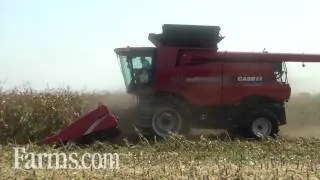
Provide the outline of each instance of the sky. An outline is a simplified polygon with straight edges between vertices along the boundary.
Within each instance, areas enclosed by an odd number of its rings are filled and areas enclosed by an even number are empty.
[[[226,38],[219,43],[219,51],[246,51],[261,52],[264,48],[269,52],[302,53],[320,54],[319,44],[320,40],[319,6],[320,2],[316,0],[270,0],[266,1],[262,0],[226,0],[222,1],[206,0],[189,1],[149,0],[137,0],[133,1],[113,0],[0,0],[0,81],[3,87],[8,88],[28,84],[35,89],[69,87],[76,90],[104,90],[111,91],[124,89],[124,83],[114,49],[118,47],[135,46],[153,46],[148,40],[148,33],[161,33],[163,24],[177,24],[216,25],[221,27],[221,34]],[[309,63],[303,68],[300,63],[288,63],[289,77],[293,92],[299,92],[303,91],[314,93],[320,91],[320,63]]]

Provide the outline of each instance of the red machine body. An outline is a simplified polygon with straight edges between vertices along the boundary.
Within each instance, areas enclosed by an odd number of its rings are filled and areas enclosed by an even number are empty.
[[[256,135],[264,130],[270,135],[278,133],[278,126],[286,124],[284,103],[290,99],[291,89],[287,77],[285,62],[320,62],[320,55],[288,54],[283,53],[225,52],[218,51],[217,43],[225,37],[220,36],[220,27],[214,26],[172,25],[163,25],[163,34],[149,34],[149,39],[156,47],[135,47],[120,48],[114,49],[118,56],[128,93],[134,94],[138,96],[141,116],[138,126],[163,137],[167,135],[169,131],[181,132],[185,129],[189,129],[189,124],[196,126],[202,124],[202,127],[232,129],[239,128]],[[259,121],[258,125],[254,126],[255,121],[258,117],[268,119]],[[268,125],[260,128],[261,122]],[[181,112],[187,108],[188,113]],[[179,104],[185,104],[182,109]],[[260,129],[254,132],[253,128]]]
[[[157,59],[161,61],[156,62],[157,69],[155,79],[154,91],[163,91],[181,95],[191,103],[196,106],[205,106],[228,105],[239,103],[245,98],[251,96],[261,96],[268,97],[280,102],[285,101],[290,97],[290,86],[284,81],[278,81],[274,76],[275,68],[278,62],[269,62],[267,60],[259,62],[252,60],[248,60],[248,58],[240,53],[223,53],[207,50],[197,50],[197,53],[179,49],[180,56],[177,55],[177,49],[159,48]],[[169,59],[177,59],[178,63]],[[168,52],[176,51],[175,53],[166,53]]]
[[[287,101],[290,97],[291,89],[286,77],[282,76],[277,78],[275,73],[281,71],[285,71],[285,69],[277,69],[284,65],[284,63],[289,61],[294,62],[320,62],[320,55],[287,54],[273,53],[227,52],[218,52],[214,50],[174,48],[158,47],[155,65],[157,67],[155,73],[155,85],[152,91],[161,91],[179,94],[185,98],[192,104],[197,106],[218,105],[226,105],[235,104],[240,102],[247,97],[254,96],[259,96],[268,97],[276,101],[281,102]]]

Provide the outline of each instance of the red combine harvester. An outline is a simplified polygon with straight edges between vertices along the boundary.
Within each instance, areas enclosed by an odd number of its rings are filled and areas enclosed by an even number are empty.
[[[223,52],[218,51],[218,44],[223,38],[220,34],[220,27],[213,26],[180,25],[164,24],[162,34],[149,34],[149,39],[156,47],[130,47],[114,49],[117,54],[128,93],[135,95],[138,99],[138,113],[141,118],[137,119],[136,125],[144,135],[150,134],[165,137],[171,132],[182,134],[188,134],[191,127],[217,129],[225,129],[232,133],[236,132],[245,136],[257,138],[276,135],[279,131],[279,126],[286,124],[285,104],[290,98],[291,90],[287,77],[286,62],[320,62],[320,55],[315,55],[275,53]],[[95,117],[88,117],[78,121],[74,127],[82,127],[77,130],[70,126],[46,142],[67,141],[71,139],[80,138],[97,120],[99,115]],[[117,119],[109,115],[110,126],[97,125],[99,132],[106,133],[110,130],[117,129]]]

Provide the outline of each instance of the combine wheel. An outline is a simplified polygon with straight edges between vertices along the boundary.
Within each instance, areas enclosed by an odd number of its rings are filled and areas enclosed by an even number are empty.
[[[182,134],[188,134],[190,129],[189,122],[187,119],[188,118],[185,112],[187,112],[187,109],[180,107],[182,106],[175,105],[177,106],[170,104],[172,105],[166,105],[160,106],[156,109],[154,114],[152,118],[152,128],[156,135],[157,135],[164,138],[168,136],[171,131],[171,133]]]
[[[272,112],[267,109],[265,109],[263,110],[258,111],[251,113],[251,115],[247,118],[249,118],[249,122],[246,128],[247,128],[248,133],[249,137],[258,138],[274,137],[278,134],[279,130],[279,123],[277,116]]]

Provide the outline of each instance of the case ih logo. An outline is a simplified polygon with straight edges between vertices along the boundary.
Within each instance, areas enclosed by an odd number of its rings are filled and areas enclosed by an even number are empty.
[[[261,76],[238,76],[237,79],[238,82],[261,82],[263,79],[263,77]]]

